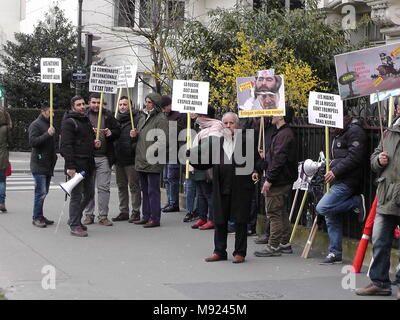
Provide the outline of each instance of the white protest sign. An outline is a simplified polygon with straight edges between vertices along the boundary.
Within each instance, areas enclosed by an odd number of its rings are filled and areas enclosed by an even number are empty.
[[[41,82],[44,83],[62,83],[62,62],[60,58],[41,58],[40,62],[41,70]]]
[[[308,114],[308,120],[310,124],[322,125],[328,127],[343,128],[343,102],[339,95],[324,93],[315,92],[311,91],[309,95]]]
[[[92,65],[91,68],[89,84],[89,91],[94,92],[107,93],[116,94],[118,89],[117,84],[118,86],[118,69],[115,67],[111,67]]]
[[[137,65],[123,65],[125,66],[121,66],[117,67],[119,71],[118,78],[118,88],[132,88],[135,86],[135,82],[137,70]]]
[[[173,82],[172,107],[172,111],[178,111],[182,113],[188,113],[207,114],[208,105],[209,89],[209,82],[204,82],[184,80],[178,80],[174,79]]]

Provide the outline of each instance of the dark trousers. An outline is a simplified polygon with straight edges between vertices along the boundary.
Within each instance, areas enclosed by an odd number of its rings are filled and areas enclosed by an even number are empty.
[[[142,194],[142,208],[143,220],[148,221],[152,221],[158,223],[160,222],[161,211],[161,207],[160,184],[160,173],[153,173],[139,172],[140,179],[140,183]]]
[[[222,224],[216,224],[214,232],[214,245],[215,247],[214,252],[222,257],[227,257],[227,251],[226,253],[227,246],[228,226],[228,222],[230,218],[231,208],[231,195],[223,195],[221,201],[222,199],[222,204],[223,216],[226,217],[226,221]],[[239,223],[235,221],[235,248],[233,254],[233,256],[237,255],[246,256],[247,248],[247,223]]]
[[[91,174],[87,174],[83,180],[72,190],[69,208],[69,219],[68,223],[71,228],[81,226],[81,222],[83,211],[88,204],[90,200],[94,197],[94,178],[93,180]]]

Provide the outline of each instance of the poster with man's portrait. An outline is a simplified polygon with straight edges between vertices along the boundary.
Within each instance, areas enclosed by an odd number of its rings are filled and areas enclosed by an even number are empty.
[[[258,71],[256,77],[240,77],[236,78],[237,88],[237,94],[239,110],[239,117],[249,117],[272,116],[280,116],[285,115],[284,76],[282,75],[275,75],[273,69],[265,70]]]

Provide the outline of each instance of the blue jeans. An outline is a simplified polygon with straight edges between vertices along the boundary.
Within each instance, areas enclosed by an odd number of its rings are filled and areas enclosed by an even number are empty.
[[[214,221],[213,216],[212,192],[212,184],[205,181],[196,181],[196,192],[198,199],[198,206],[199,218],[205,221],[210,220],[208,221]],[[207,218],[208,215],[208,220]]]
[[[6,174],[5,176],[6,169],[2,169],[1,171],[0,169],[0,204],[5,204],[6,192]]]
[[[194,210],[194,204],[196,193],[196,185],[194,180],[190,178],[185,180],[185,188],[186,206],[186,210],[189,212],[193,212]]]
[[[164,166],[163,179],[165,184],[168,200],[168,205],[173,206],[179,207],[179,183],[180,169],[180,165],[178,164],[167,164]]]
[[[325,194],[319,202],[316,208],[317,212],[325,217],[330,242],[329,245],[329,252],[335,254],[335,256],[341,258],[342,256],[342,248],[343,226],[341,213],[351,210],[359,205],[361,200],[360,196],[354,194],[351,188],[344,184],[336,184],[330,187],[330,192]]]
[[[35,182],[34,200],[33,215],[33,220],[41,216],[43,216],[43,206],[45,198],[48,193],[51,179],[51,176],[42,175],[38,174],[33,174],[33,175]]]
[[[375,218],[372,237],[373,249],[373,261],[369,271],[369,276],[372,282],[377,286],[384,288],[391,288],[391,282],[389,277],[390,263],[390,255],[395,227],[400,224],[400,217],[398,216],[377,213]],[[398,270],[396,274],[396,282],[400,287],[400,270]]]

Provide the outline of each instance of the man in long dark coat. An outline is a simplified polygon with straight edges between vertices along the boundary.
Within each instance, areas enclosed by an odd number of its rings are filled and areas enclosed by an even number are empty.
[[[254,134],[253,130],[248,130],[248,135],[243,131],[239,130],[239,118],[235,113],[229,112],[223,115],[222,121],[225,129],[224,136],[220,138],[212,137],[202,140],[197,150],[191,153],[191,163],[194,167],[202,170],[212,168],[213,178],[213,197],[215,226],[214,241],[214,253],[204,261],[208,262],[212,262],[216,261],[227,260],[227,247],[228,221],[234,222],[236,230],[235,237],[235,246],[233,263],[241,263],[245,261],[247,246],[247,226],[251,205],[252,195],[254,191],[254,183],[251,177],[254,168],[254,164],[256,155],[254,143]],[[209,156],[207,160],[208,164],[204,163],[204,154],[208,152]],[[199,156],[200,161],[197,165],[194,156]]]

